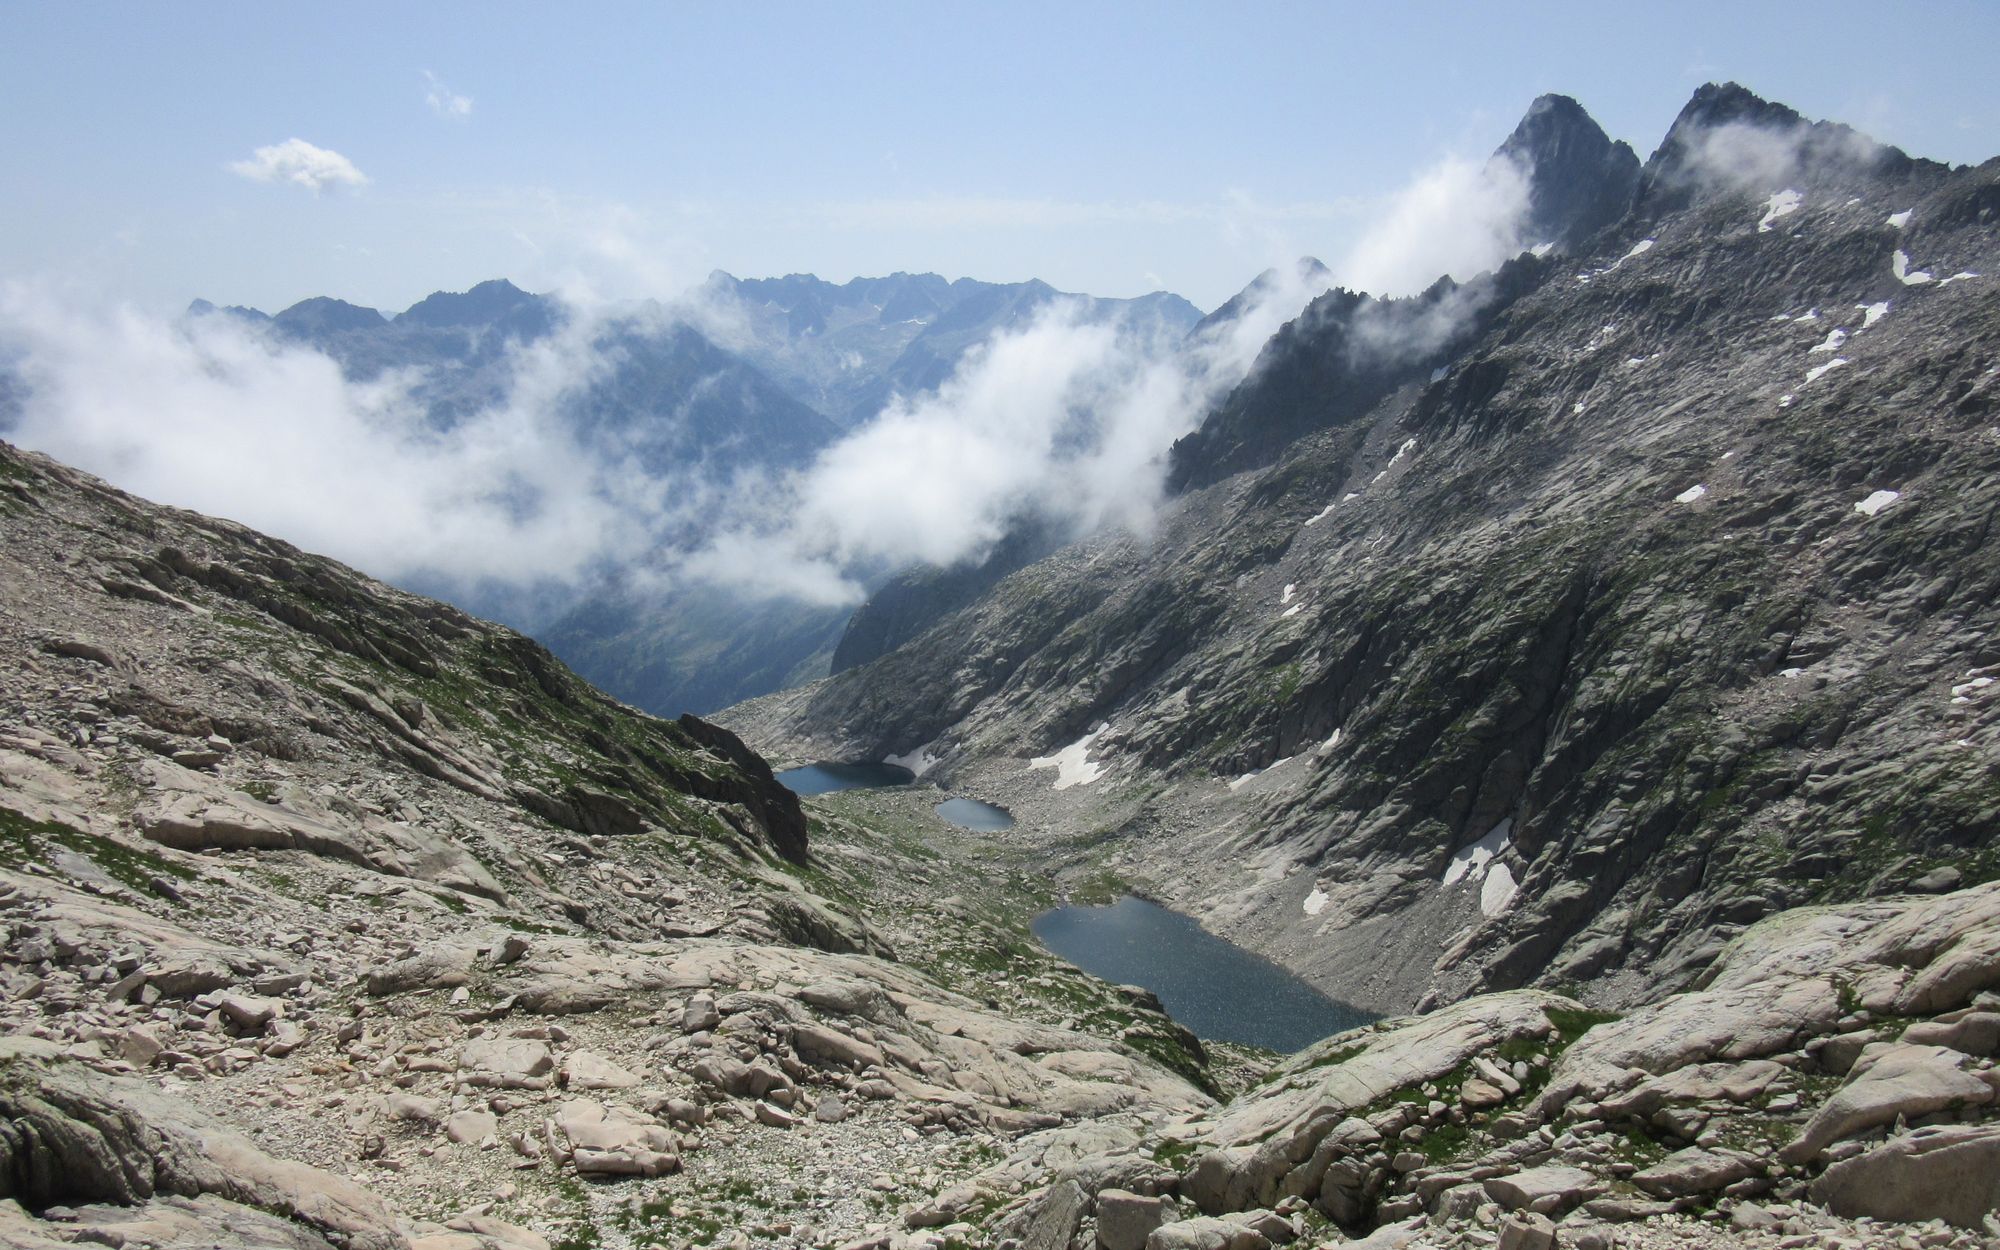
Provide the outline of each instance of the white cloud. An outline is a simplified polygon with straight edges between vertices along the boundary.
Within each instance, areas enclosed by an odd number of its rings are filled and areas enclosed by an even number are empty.
[[[326,188],[357,187],[367,184],[368,178],[345,156],[295,137],[281,143],[257,148],[248,159],[231,163],[227,168],[237,175],[254,181],[295,183],[317,193]]]
[[[1450,158],[1428,170],[1390,200],[1334,270],[1342,286],[1380,296],[1406,296],[1428,287],[1446,273],[1462,281],[1494,268],[1538,240],[1523,239],[1522,228],[1529,209],[1529,172],[1511,161]]]
[[[851,604],[868,578],[913,561],[943,566],[982,555],[1024,517],[1043,517],[1080,534],[1114,526],[1145,534],[1161,503],[1168,448],[1246,373],[1272,331],[1295,314],[1321,285],[1289,269],[1271,281],[1234,319],[1189,345],[1124,324],[1090,323],[1083,302],[1054,301],[1027,325],[974,349],[936,393],[896,400],[800,472],[724,475],[699,463],[648,471],[629,429],[574,423],[572,402],[619,363],[613,329],[661,329],[680,319],[727,339],[727,308],[577,305],[557,336],[511,349],[500,397],[445,427],[430,420],[422,397],[431,378],[412,370],[354,383],[329,358],[224,315],[165,321],[124,308],[87,308],[27,284],[0,285],[0,348],[29,389],[25,408],[8,436],[157,500],[229,517],[397,581],[485,590],[575,585],[610,567],[625,568],[632,584],[663,590],[691,579],[757,596]]]
[[[471,97],[453,92],[433,71],[425,70],[426,92],[425,101],[437,116],[451,120],[462,120],[469,117],[473,110],[473,101]]]
[[[125,308],[82,309],[18,282],[0,287],[0,340],[29,393],[9,438],[98,474],[139,495],[233,519],[392,579],[439,579],[469,585],[489,581],[518,586],[578,580],[602,562],[626,562],[648,552],[685,497],[644,472],[618,450],[586,446],[558,415],[563,402],[611,363],[591,347],[596,328],[584,317],[554,337],[514,351],[506,396],[444,429],[430,421],[414,393],[423,378],[406,372],[355,384],[325,355],[282,343],[224,314],[169,322]]]
[[[1747,191],[1760,195],[1778,191],[1823,164],[1866,165],[1877,158],[1881,150],[1872,139],[1846,126],[1827,124],[1811,125],[1802,122],[1786,126],[1766,126],[1740,121],[1699,129],[1687,135],[1684,175],[1724,190]]]
[[[1015,524],[1033,515],[1082,535],[1113,527],[1145,535],[1162,501],[1168,451],[1251,366],[1262,346],[1323,285],[1289,269],[1274,278],[1236,317],[1191,344],[1147,336],[1129,326],[1089,322],[1081,301],[1052,301],[1027,327],[999,334],[964,357],[951,377],[932,394],[894,399],[877,417],[826,450],[806,470],[727,493],[759,504],[724,520],[718,534],[682,565],[684,573],[752,595],[792,597],[826,605],[859,599],[858,574],[919,563],[942,567],[983,557]]]

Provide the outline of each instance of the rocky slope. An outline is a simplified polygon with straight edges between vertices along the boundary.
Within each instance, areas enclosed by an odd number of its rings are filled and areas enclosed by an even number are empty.
[[[1634,208],[1578,257],[1516,263],[1451,359],[1185,495],[1153,547],[1106,539],[1027,565],[917,639],[806,694],[736,714],[763,742],[860,756],[923,745],[940,774],[1014,803],[1023,822],[1002,841],[942,826],[925,787],[797,801],[738,737],[700,719],[655,720],[594,692],[531,641],[231,524],[136,501],[83,474],[0,443],[0,1245],[538,1250],[707,1245],[904,1250],[1260,1250],[1301,1247],[1970,1247],[2000,1245],[2000,886],[1991,876],[1990,558],[1997,333],[1983,282],[2000,170],[1946,171],[1873,149],[1727,89],[1707,89],[1645,172]],[[1191,1039],[1143,992],[1095,983],[1025,940],[1049,858],[1128,876],[1400,1012],[1278,1062]],[[1798,140],[1797,199],[1689,182],[1707,132],[1748,118]],[[1316,332],[1350,351],[1357,324],[1448,307],[1448,287],[1417,302],[1307,322],[1230,403],[1253,433],[1260,387],[1298,395]]]
[[[829,759],[929,752],[947,781],[1088,838],[1055,847],[1080,869],[1104,867],[1359,1004],[1393,1012],[1526,985],[1581,991],[1596,1005],[1627,1005],[1691,983],[1748,923],[1786,907],[1991,879],[2000,745],[1994,722],[1996,398],[2000,398],[2000,331],[1989,273],[2000,272],[2000,165],[1946,170],[1724,86],[1700,91],[1640,175],[1631,207],[1577,253],[1511,261],[1468,307],[1441,289],[1402,303],[1333,292],[1271,343],[1257,371],[1175,455],[1185,492],[1149,543],[1100,538],[1027,567],[890,656],[723,717],[764,750]],[[1457,306],[1457,317],[1412,357],[1408,333]],[[1401,326],[1384,356],[1356,326]]]
[[[995,1196],[1032,1180],[1079,1141],[1132,1141],[1158,1117],[1209,1108],[1200,1049],[1143,995],[1122,994],[1030,953],[919,843],[812,817],[731,734],[691,717],[661,722],[598,695],[529,640],[227,523],[150,505],[40,457],[0,446],[0,628],[10,660],[0,694],[0,1241],[28,1246],[65,1242],[448,1248],[687,1243],[725,1228],[764,1240],[846,1240],[979,1172]],[[1021,984],[981,984],[974,967],[1014,969]]]
[[[1503,1247],[1993,1245],[1996,1231],[2000,1023],[2000,886],[1949,895],[1797,911],[1756,924],[1729,947],[1697,988],[1617,1018],[1537,990],[1502,992],[1336,1036],[1294,1057],[1214,1115],[1187,1120],[1030,1195],[1013,1227],[1058,1229],[1034,1245],[1093,1243],[1114,1250],[1241,1246],[1365,1233],[1369,1246],[1499,1245]]]
[[[806,811],[735,738],[698,719],[658,722],[596,695],[529,641],[229,524],[146,504],[0,443],[0,625],[12,660],[0,692],[0,1244],[384,1250],[566,1250],[687,1245],[1158,1250],[1327,1246],[1974,1246],[1993,1209],[2000,1095],[2000,886],[1783,913],[1743,931],[1691,989],[1618,1017],[1541,990],[1492,994],[1338,1035],[1273,1068],[1233,1056],[1237,1096],[1218,1102],[1220,1067],[1143,992],[1095,983],[1023,941],[1038,845],[1004,851],[935,822],[924,789],[830,796]]]

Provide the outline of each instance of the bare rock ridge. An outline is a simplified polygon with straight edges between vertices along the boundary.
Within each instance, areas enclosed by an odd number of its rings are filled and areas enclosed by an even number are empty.
[[[720,717],[772,753],[836,760],[926,753],[938,779],[1090,839],[1050,844],[1078,875],[1111,872],[1355,1003],[1392,1013],[1524,986],[1582,993],[1594,1006],[1629,1007],[1695,983],[1748,925],[1789,908],[1980,883],[2000,875],[2000,727],[1994,441],[2000,344],[1991,287],[2000,268],[2000,164],[1948,170],[1729,87],[1703,87],[1639,174],[1630,209],[1565,255],[1524,256],[1480,280],[1401,302],[1330,292],[1272,340],[1259,367],[1173,455],[1182,494],[1147,543],[1106,536],[1051,554],[875,662]],[[1408,361],[1357,351],[1371,317],[1392,326]]]

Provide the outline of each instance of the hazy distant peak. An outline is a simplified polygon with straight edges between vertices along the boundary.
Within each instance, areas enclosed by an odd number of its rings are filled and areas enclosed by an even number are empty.
[[[308,334],[354,330],[368,330],[380,328],[387,320],[379,310],[320,295],[303,300],[275,314],[271,320],[283,329]]]
[[[261,323],[271,321],[271,316],[257,309],[238,305],[218,306],[205,299],[197,298],[192,300],[185,312],[185,316],[196,317],[219,315],[234,317],[245,321]]]
[[[394,319],[398,323],[435,327],[483,327],[506,321],[520,323],[516,328],[527,330],[546,327],[555,312],[551,299],[522,290],[506,279],[492,279],[478,284],[463,293],[438,291],[415,304]]]

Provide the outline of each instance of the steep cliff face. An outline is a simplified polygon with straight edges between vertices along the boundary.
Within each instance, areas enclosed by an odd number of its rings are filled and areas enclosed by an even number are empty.
[[[1742,926],[1780,907],[1993,877],[2000,749],[1990,700],[2000,565],[1989,535],[2000,495],[1993,413],[2000,396],[2000,328],[1988,275],[2000,272],[2000,164],[1947,171],[1730,89],[1699,92],[1642,174],[1633,208],[1578,255],[1519,260],[1487,281],[1500,289],[1414,370],[1368,373],[1352,366],[1355,318],[1426,308],[1332,294],[1273,342],[1262,367],[1176,453],[1176,475],[1190,487],[1149,545],[1109,538],[1058,552],[876,663],[723,717],[770,750],[867,757],[930,749],[946,776],[1093,836],[1074,855],[1099,862],[1361,1004],[1390,1009],[1518,985],[1584,986],[1612,1003],[1687,983]],[[1068,747],[1079,770],[1031,767]]]

